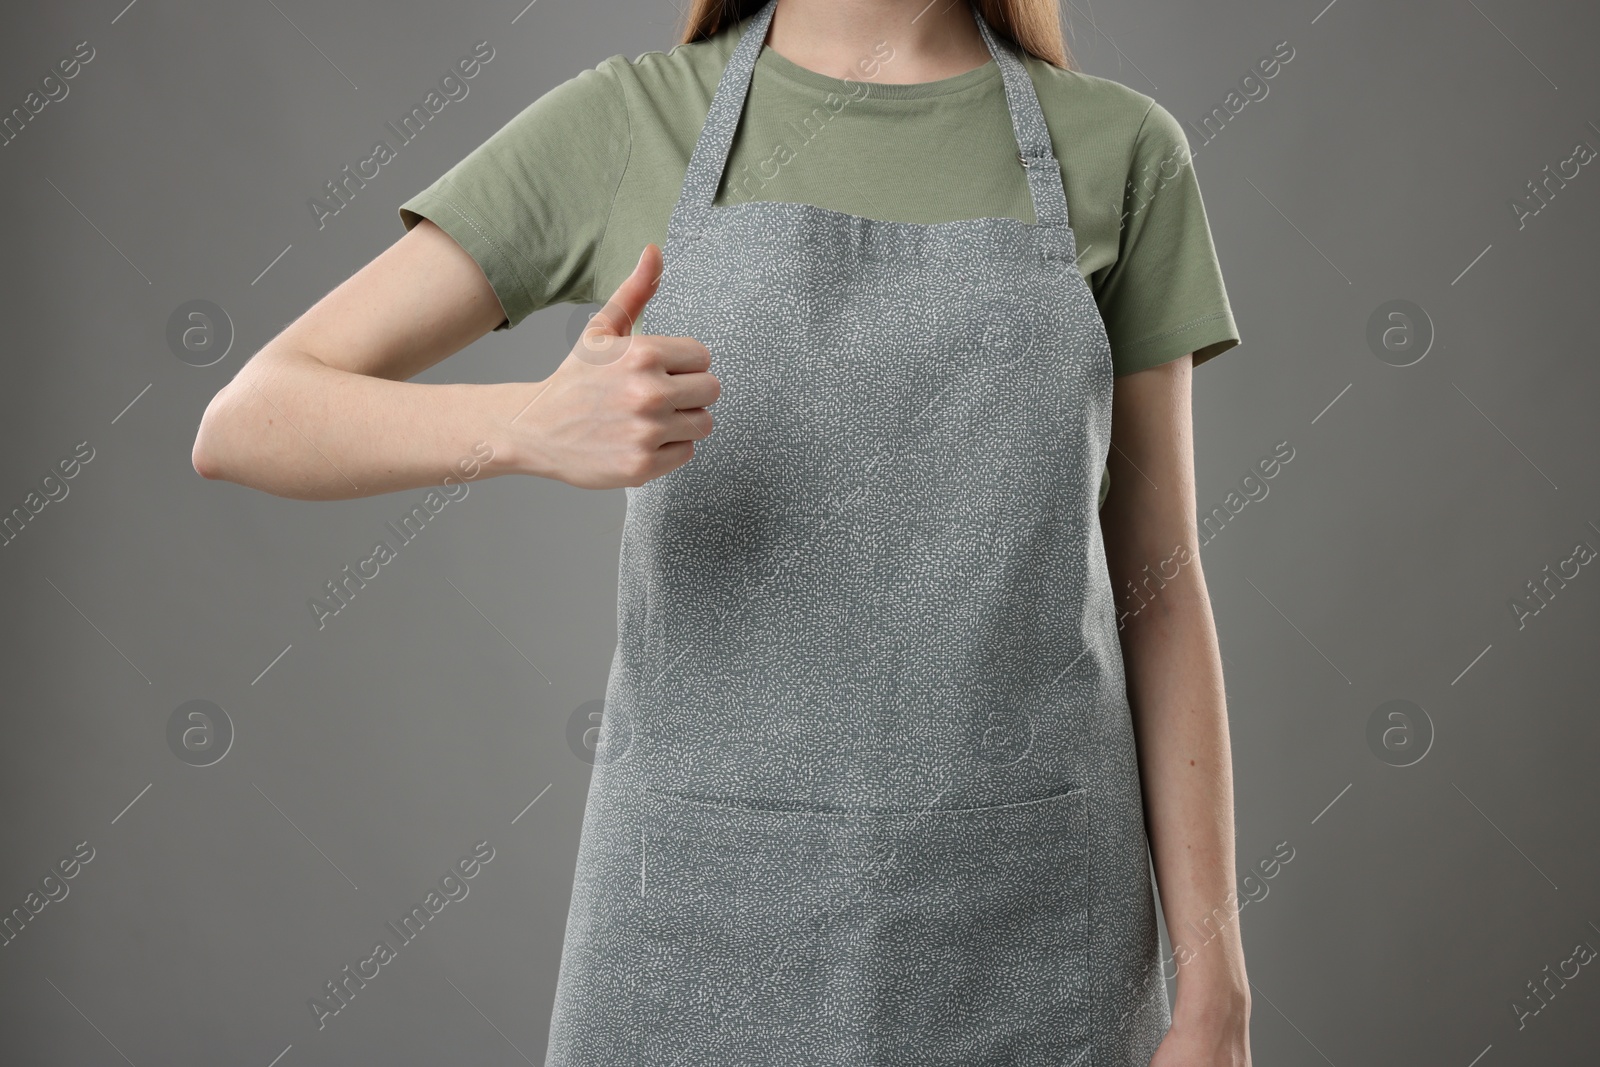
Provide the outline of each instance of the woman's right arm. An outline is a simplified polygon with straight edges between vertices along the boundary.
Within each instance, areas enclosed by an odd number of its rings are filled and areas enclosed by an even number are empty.
[[[543,382],[491,384],[419,384],[406,381],[491,331],[505,316],[492,287],[471,255],[426,218],[266,344],[212,400],[202,418],[191,457],[196,472],[289,498],[317,500],[354,498],[438,484],[448,475],[461,476],[460,461],[481,462],[478,478],[517,473],[552,477],[587,489],[638,485],[685,463],[712,424],[705,406],[715,400],[720,387],[709,371],[710,353],[695,339],[628,334],[659,281],[661,251],[652,244],[563,364]],[[480,442],[492,448],[490,459],[481,460]]]

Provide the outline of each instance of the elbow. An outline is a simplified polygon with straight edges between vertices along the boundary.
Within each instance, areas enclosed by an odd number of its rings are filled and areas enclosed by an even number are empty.
[[[207,480],[224,480],[228,479],[225,443],[228,435],[229,413],[228,388],[224,388],[211,401],[202,416],[191,451],[191,463],[196,473]]]
[[[203,450],[201,440],[204,434],[203,427],[201,433],[197,436],[196,441],[191,453],[191,463],[196,473],[208,480],[214,480],[218,478],[217,468],[212,457],[209,452]]]

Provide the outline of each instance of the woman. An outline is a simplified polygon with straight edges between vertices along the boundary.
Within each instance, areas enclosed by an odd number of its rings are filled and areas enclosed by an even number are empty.
[[[555,88],[400,210],[409,233],[261,350],[207,410],[194,448],[197,471],[309,500],[421,487],[480,440],[493,446],[483,474],[534,474],[589,488],[627,487],[617,638],[560,969],[548,1064],[1248,1065],[1248,989],[1235,917],[1230,769],[1219,655],[1198,556],[1188,402],[1192,366],[1238,343],[1180,128],[1152,99],[1068,67],[1055,4],[1032,0],[927,6],[924,0],[758,0],[736,6],[698,0],[679,48],[608,61]],[[416,386],[403,380],[540,306],[612,296],[556,372],[533,384]],[[1209,938],[1179,953],[1176,1004],[1167,1005],[1150,880],[1152,858],[1169,931]]]

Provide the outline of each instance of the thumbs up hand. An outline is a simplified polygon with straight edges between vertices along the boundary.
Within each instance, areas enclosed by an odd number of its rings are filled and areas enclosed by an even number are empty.
[[[632,328],[661,281],[662,251],[653,243],[646,246],[635,269],[590,322],[565,360],[544,382],[544,388],[517,419],[528,423],[534,472],[582,488],[636,487],[686,464],[694,455],[693,442],[709,435],[713,420],[706,406],[718,399],[721,384],[710,372],[710,351],[694,338],[631,333]]]

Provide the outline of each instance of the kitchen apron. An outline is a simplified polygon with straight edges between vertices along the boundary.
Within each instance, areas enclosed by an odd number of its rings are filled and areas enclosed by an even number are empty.
[[[699,338],[722,385],[713,430],[683,467],[628,490],[619,571],[618,635],[587,801],[551,1026],[547,1067],[837,1065],[1146,1067],[1168,1024],[1133,732],[1096,500],[1112,421],[1112,362],[1102,318],[1078,267],[1061,173],[1033,85],[1019,57],[973,12],[1000,72],[1037,221],[984,218],[924,225],[872,219],[794,202],[713,203],[775,3],[748,18],[714,96],[668,227],[664,274],[637,332]]]

